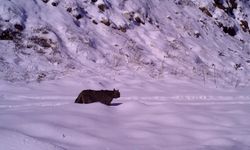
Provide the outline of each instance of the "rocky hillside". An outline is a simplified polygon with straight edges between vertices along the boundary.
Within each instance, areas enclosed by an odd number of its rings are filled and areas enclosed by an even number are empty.
[[[250,2],[245,0],[153,0],[42,0],[5,0],[0,3],[0,78],[9,81],[41,81],[54,79],[73,72],[85,70],[95,74],[103,74],[114,71],[116,75],[127,74],[140,74],[157,79],[163,79],[167,76],[183,77],[202,82],[230,86],[244,86],[250,84],[250,31],[249,27],[250,19]]]

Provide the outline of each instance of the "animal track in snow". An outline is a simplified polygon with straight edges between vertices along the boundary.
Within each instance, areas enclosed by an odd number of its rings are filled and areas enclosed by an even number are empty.
[[[250,104],[250,96],[217,96],[195,95],[197,96],[191,95],[179,95],[175,96],[148,96],[142,97],[136,96],[122,97],[119,99],[112,102],[115,103],[126,103],[131,101],[135,101],[149,105],[157,105],[170,103],[174,104],[191,105],[211,105],[216,104],[220,105],[235,104]],[[65,105],[72,104],[75,98],[74,96],[60,96],[56,95],[50,96],[33,96],[17,95],[12,97],[8,97],[9,103],[9,104],[0,105],[1,110],[2,109],[20,109],[30,107],[56,107]],[[16,103],[11,103],[14,101]]]
[[[135,97],[137,96],[129,97],[122,97],[121,99],[122,103],[124,101],[137,101],[148,104],[160,104],[165,103],[184,104],[188,104],[193,105],[197,104],[201,105],[212,104],[250,104],[250,96],[207,96],[203,95],[197,96],[188,95],[186,96],[168,96],[166,97],[162,96],[144,97]]]

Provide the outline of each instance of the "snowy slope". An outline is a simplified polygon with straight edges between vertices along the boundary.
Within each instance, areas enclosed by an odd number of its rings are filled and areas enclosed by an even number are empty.
[[[249,3],[245,1],[196,1],[169,0],[165,1],[151,1],[119,0],[115,1],[107,0],[74,0],[70,1],[60,0],[37,0],[31,1],[21,0],[1,1],[0,8],[1,55],[0,60],[1,78],[10,81],[38,81],[54,79],[79,70],[90,70],[96,73],[114,72],[121,75],[124,71],[134,74],[142,74],[157,79],[163,79],[170,75],[187,78],[193,80],[197,80],[203,83],[211,82],[216,85],[235,86],[244,86],[249,85],[249,31],[248,27],[249,17]]]

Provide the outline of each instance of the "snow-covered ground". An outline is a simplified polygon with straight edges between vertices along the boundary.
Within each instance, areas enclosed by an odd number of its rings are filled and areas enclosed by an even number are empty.
[[[136,78],[132,79],[125,76],[115,80],[105,80],[102,76],[90,77],[84,81],[79,75],[74,75],[58,80],[27,84],[23,83],[17,83],[13,84],[6,82],[0,82],[0,150],[25,150],[29,149],[36,150],[128,150],[161,150],[165,149],[172,150],[250,150],[250,120],[248,119],[250,114],[250,98],[249,89],[227,89],[221,90],[215,87],[206,87],[203,85],[199,85],[183,80],[177,80],[173,78],[158,81],[150,80],[145,77],[139,77],[146,79],[143,81]],[[83,105],[74,103],[75,99],[82,89],[89,89],[109,89],[116,88],[120,90],[121,94],[120,98],[114,100],[112,106],[108,106],[98,103]],[[125,85],[123,80],[127,81]]]
[[[166,150],[250,150],[250,31],[248,23],[250,19],[250,1],[242,0],[0,0],[0,150]],[[82,89],[112,89],[119,89],[122,97],[114,100],[112,105],[108,106],[97,103],[85,105],[75,104],[74,101]]]

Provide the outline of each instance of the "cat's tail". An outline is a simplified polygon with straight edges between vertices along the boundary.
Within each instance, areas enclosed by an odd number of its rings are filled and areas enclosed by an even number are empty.
[[[80,100],[79,95],[75,101],[75,103],[81,103]]]

